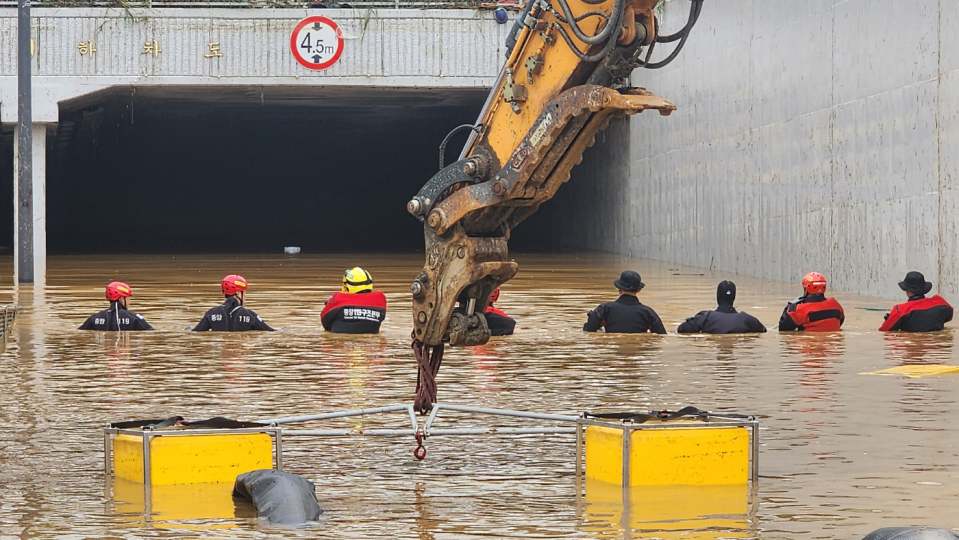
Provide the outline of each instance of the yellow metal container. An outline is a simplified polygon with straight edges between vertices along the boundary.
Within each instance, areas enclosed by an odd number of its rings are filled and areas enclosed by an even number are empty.
[[[148,518],[151,527],[158,528],[185,529],[197,529],[202,530],[232,528],[236,528],[235,518],[255,517],[255,511],[244,513],[245,508],[237,506],[232,497],[234,483],[216,483],[169,485],[156,486],[146,489],[142,482],[117,478],[107,485],[112,488],[113,510],[119,520],[140,527]]]
[[[635,538],[653,537],[666,540],[712,540],[756,537],[755,531],[750,529],[748,484],[736,484],[700,486],[681,485],[663,486],[636,486],[624,490],[622,486],[587,478],[585,484],[585,501],[583,528],[599,537],[607,537],[611,530],[629,529]]]
[[[254,470],[273,468],[272,439],[268,433],[248,433],[213,435],[187,435],[165,436],[160,432],[153,432],[150,442],[149,459],[150,485],[164,485],[233,482],[237,475]],[[143,438],[139,436],[120,434],[113,439],[113,469],[115,477],[144,482]]]
[[[676,422],[676,428],[636,429],[590,425],[586,427],[586,477],[622,486],[624,482],[623,468],[625,463],[623,438],[625,432],[629,432],[628,459],[629,486],[702,485],[744,484],[749,481],[750,461],[750,433],[747,427],[680,427],[682,422]]]

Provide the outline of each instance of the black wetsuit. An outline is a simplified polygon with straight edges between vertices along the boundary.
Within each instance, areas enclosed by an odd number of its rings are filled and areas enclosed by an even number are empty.
[[[503,311],[491,305],[489,305],[485,314],[487,324],[492,336],[507,336],[513,334],[516,326],[516,321],[510,317]]]
[[[588,319],[583,328],[586,332],[595,332],[604,326],[607,333],[650,333],[666,334],[665,328],[660,318],[653,309],[640,303],[634,295],[624,294],[615,301],[602,304],[588,313]]]
[[[696,316],[688,318],[678,327],[677,333],[729,334],[738,333],[760,333],[768,331],[759,320],[745,312],[737,312],[734,307],[722,305],[715,310],[699,312]]]
[[[249,331],[253,330],[274,331],[271,327],[264,322],[255,312],[242,307],[236,297],[229,297],[225,303],[209,310],[192,331]]]
[[[154,328],[141,316],[126,310],[119,305],[119,302],[112,302],[111,307],[95,314],[89,317],[78,329],[83,330],[112,331],[122,330],[123,331],[154,330]]]

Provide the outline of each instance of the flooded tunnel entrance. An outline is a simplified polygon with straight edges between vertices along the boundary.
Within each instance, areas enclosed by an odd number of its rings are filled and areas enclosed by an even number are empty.
[[[437,171],[438,145],[454,126],[473,122],[486,97],[487,89],[398,89],[260,88],[173,89],[165,88],[120,88],[61,105],[61,124],[48,141],[48,244],[50,253],[103,252],[276,252],[289,245],[316,252],[349,251],[409,251],[422,249],[422,225],[406,212],[405,203]],[[449,157],[454,159],[466,136],[463,132],[450,145]]]
[[[116,88],[61,104],[60,123],[47,129],[47,242],[49,254],[96,253],[279,252],[284,246],[298,246],[309,252],[405,252],[422,250],[422,225],[406,212],[406,203],[437,170],[438,146],[451,128],[474,121],[488,92],[482,88],[406,89],[338,88]],[[511,234],[510,247],[513,251],[554,251],[574,247],[585,223],[608,212],[595,206],[595,190],[609,191],[611,149],[627,144],[628,130],[612,146],[602,137],[557,196]],[[0,137],[0,203],[13,207],[13,125],[4,125]],[[13,221],[0,223],[0,252],[10,253],[13,240]],[[446,162],[454,160],[466,139],[466,130],[450,139]]]

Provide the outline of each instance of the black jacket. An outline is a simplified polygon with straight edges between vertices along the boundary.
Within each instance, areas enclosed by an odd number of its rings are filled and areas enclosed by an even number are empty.
[[[487,324],[492,336],[507,336],[513,334],[516,325],[516,321],[501,310],[490,305],[487,309],[485,316]]]
[[[718,306],[716,310],[699,312],[696,316],[688,318],[678,327],[677,333],[729,334],[738,333],[761,333],[767,331],[763,324],[756,318],[744,312],[737,312],[733,306]]]
[[[144,318],[134,313],[128,311],[119,306],[119,302],[112,302],[111,307],[95,314],[89,317],[78,329],[83,330],[112,331],[124,330],[154,330],[153,326],[146,322]]]
[[[253,330],[274,331],[256,313],[241,306],[235,297],[229,297],[225,303],[209,310],[192,331],[248,331]]]
[[[588,319],[582,330],[589,332],[594,332],[605,326],[606,333],[644,333],[649,332],[661,334],[666,334],[665,328],[660,318],[653,309],[640,303],[634,295],[624,294],[615,301],[602,304],[588,313]]]

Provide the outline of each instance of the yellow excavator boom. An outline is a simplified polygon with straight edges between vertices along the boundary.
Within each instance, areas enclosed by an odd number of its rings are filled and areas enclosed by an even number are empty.
[[[692,0],[689,18],[682,30],[670,36],[660,36],[654,10],[659,0],[529,0],[509,35],[507,61],[482,110],[459,160],[441,169],[408,204],[409,212],[425,223],[426,264],[412,284],[414,328],[412,338],[420,369],[416,408],[425,413],[435,400],[435,380],[444,344],[466,346],[486,343],[490,335],[484,315],[491,292],[516,274],[518,265],[507,258],[510,231],[556,193],[597,135],[612,119],[654,108],[665,116],[676,108],[666,99],[629,85],[630,75],[636,67],[658,68],[672,60],[681,49],[702,8],[702,0]],[[666,60],[654,63],[649,60],[655,43],[680,42]]]

